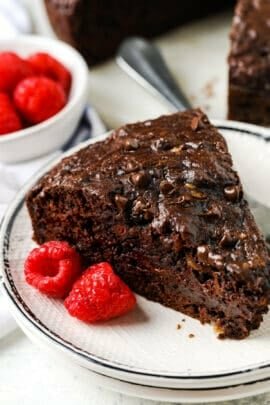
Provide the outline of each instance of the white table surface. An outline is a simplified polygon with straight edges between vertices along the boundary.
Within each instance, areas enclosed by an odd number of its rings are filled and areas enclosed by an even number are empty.
[[[88,373],[75,366],[64,366],[32,343],[21,331],[17,330],[0,341],[0,404],[39,405],[47,404],[110,405],[161,405],[161,403],[127,397],[98,387],[92,383]],[[194,104],[203,107],[212,117],[221,118],[225,117],[226,105],[226,56],[228,47],[227,36],[231,16],[226,15],[175,31],[158,41],[171,69]],[[129,78],[113,63],[108,63],[92,70],[90,76],[90,99],[102,116],[110,128],[129,121],[152,117],[168,111],[167,105],[148,94]],[[270,394],[241,400],[220,403],[230,405],[270,405]]]

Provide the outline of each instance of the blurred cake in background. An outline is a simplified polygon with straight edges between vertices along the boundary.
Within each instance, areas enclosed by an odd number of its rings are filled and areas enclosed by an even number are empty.
[[[231,31],[231,48],[229,58],[229,110],[228,115],[229,119],[253,123],[268,126],[270,125],[270,0],[238,0]]]
[[[235,0],[206,0],[202,1],[198,0],[150,0],[146,1],[134,0],[108,0],[104,1],[98,0],[44,0],[48,16],[53,29],[58,37],[72,45],[80,51],[90,65],[98,63],[113,55],[121,40],[127,36],[136,35],[151,37],[158,35],[187,22],[220,11],[233,4]]]

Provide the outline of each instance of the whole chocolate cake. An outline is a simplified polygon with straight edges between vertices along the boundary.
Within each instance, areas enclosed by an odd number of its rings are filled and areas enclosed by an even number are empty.
[[[229,57],[229,118],[232,119],[265,125],[270,125],[270,0],[239,0],[235,12],[231,33],[231,49]]]
[[[210,13],[219,11],[233,4],[235,0],[202,0],[146,0],[108,0],[104,1],[96,0],[45,0],[45,4],[50,22],[56,34],[63,40],[76,47],[82,54],[90,65],[101,61],[113,55],[122,39],[128,36],[135,35],[150,37],[160,34],[191,20],[205,16]]]
[[[117,130],[107,140],[90,145],[62,161],[38,182],[26,199],[33,226],[35,239],[39,244],[51,240],[66,240],[78,250],[88,264],[106,260],[112,263],[119,276],[137,293],[196,318],[216,325],[220,337],[243,338],[259,325],[270,301],[270,261],[265,244],[243,195],[242,186],[238,176],[232,166],[232,160],[223,137],[200,110],[191,110],[139,123],[127,125]]]

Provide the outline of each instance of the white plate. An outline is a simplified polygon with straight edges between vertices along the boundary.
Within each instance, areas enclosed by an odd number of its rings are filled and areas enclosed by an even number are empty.
[[[258,382],[232,387],[197,390],[171,389],[150,387],[127,382],[100,374],[92,372],[86,368],[79,367],[76,363],[71,361],[59,351],[54,349],[53,345],[48,345],[47,339],[40,335],[35,327],[31,327],[18,313],[15,316],[17,322],[29,338],[46,352],[51,358],[51,360],[70,370],[80,374],[84,373],[89,380],[89,384],[93,384],[130,396],[148,399],[157,401],[195,403],[223,401],[242,398],[261,394],[267,391],[269,386],[269,381]]]
[[[53,162],[35,176],[16,197],[6,216],[1,229],[0,246],[0,264],[3,271],[5,292],[15,316],[23,322],[24,328],[30,330],[44,342],[82,366],[99,373],[126,382],[159,388],[188,390],[225,388],[237,390],[240,384],[262,384],[263,390],[267,389],[270,376],[270,315],[266,316],[259,330],[252,333],[250,337],[244,341],[218,340],[210,326],[202,326],[199,322],[167,308],[139,297],[137,310],[121,318],[100,325],[90,326],[70,317],[60,301],[48,299],[26,284],[23,275],[23,262],[28,252],[34,245],[31,239],[31,224],[24,203],[25,194],[43,173],[56,163]],[[235,162],[236,167],[239,171],[246,191],[266,205],[270,205],[270,190],[268,183],[270,168],[270,139],[268,130],[249,125],[243,125],[228,122],[225,126],[221,124],[223,133],[227,140]],[[177,323],[182,323],[182,329],[176,330]],[[189,333],[196,335],[193,339],[188,338]],[[248,389],[243,391],[249,393]]]

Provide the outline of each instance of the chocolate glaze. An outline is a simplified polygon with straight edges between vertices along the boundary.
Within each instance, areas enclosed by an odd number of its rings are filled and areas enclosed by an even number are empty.
[[[232,166],[232,160],[225,141],[200,110],[191,110],[139,123],[127,125],[114,132],[107,140],[89,146],[65,159],[39,181],[28,195],[27,203],[33,224],[35,240],[40,243],[53,239],[66,240],[76,247],[87,263],[103,260],[111,261],[122,278],[138,293],[207,322],[212,321],[218,325],[224,336],[240,338],[247,336],[250,330],[258,326],[269,302],[270,290],[270,270],[267,249],[243,196],[242,186],[238,176]]]

